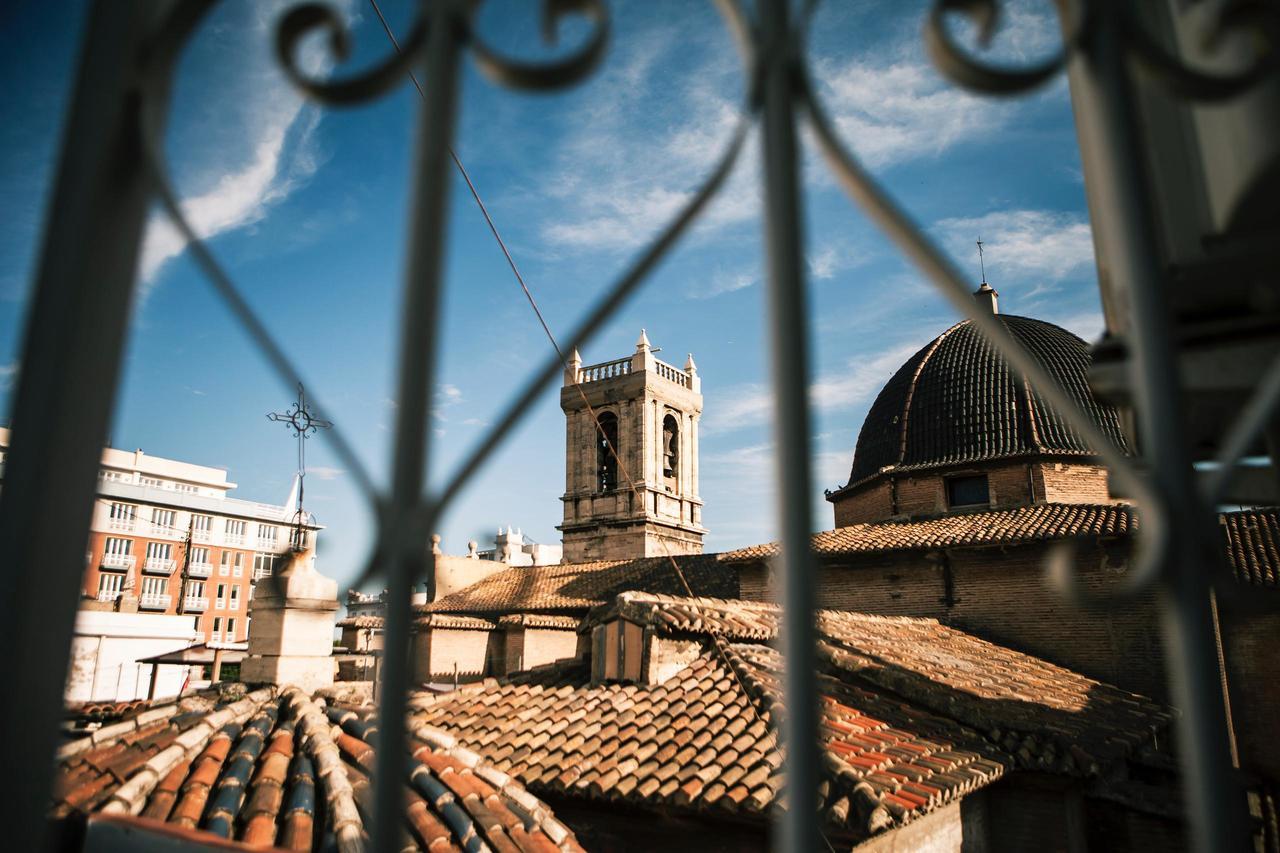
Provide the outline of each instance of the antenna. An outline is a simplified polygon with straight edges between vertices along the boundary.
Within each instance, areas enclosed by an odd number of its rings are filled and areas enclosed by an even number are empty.
[[[982,278],[981,283],[986,285],[985,274],[985,266],[983,254],[983,250],[984,242],[979,234],[979,236],[976,242],[979,256],[981,273]]]

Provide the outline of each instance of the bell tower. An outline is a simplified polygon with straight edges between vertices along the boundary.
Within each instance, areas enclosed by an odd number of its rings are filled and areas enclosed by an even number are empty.
[[[700,553],[705,530],[701,525],[702,500],[698,497],[698,425],[702,409],[700,382],[691,354],[682,370],[657,359],[643,329],[632,356],[584,367],[576,350],[566,370],[561,396],[567,431],[566,484],[562,530],[566,563]]]

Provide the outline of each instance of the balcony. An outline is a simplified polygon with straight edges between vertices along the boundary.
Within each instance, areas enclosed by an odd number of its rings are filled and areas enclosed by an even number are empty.
[[[257,540],[257,551],[274,552],[278,547],[278,543],[276,539],[270,539],[259,537]]]
[[[243,546],[245,538],[243,534],[226,533],[224,536],[224,545]]]
[[[203,530],[197,529],[192,531],[192,540],[198,542],[207,542],[211,540],[210,530]]]
[[[188,573],[191,577],[206,578],[210,577],[212,570],[212,564],[205,562],[193,562],[188,565]]]
[[[122,591],[118,590],[100,590],[97,595],[97,600],[103,602],[113,602],[120,598]]]
[[[117,531],[124,531],[131,532],[135,530],[136,526],[136,520],[127,518],[123,519],[115,518],[117,519],[110,519],[108,525],[109,529]]]
[[[167,610],[170,606],[173,598],[167,594],[151,594],[145,593],[140,597],[139,604],[140,609],[149,610]]]
[[[189,596],[184,599],[184,612],[203,612],[208,609],[209,601],[208,597],[199,597]]]
[[[104,553],[100,564],[102,568],[127,570],[132,568],[136,564],[136,559],[133,555],[127,554]]]
[[[172,559],[153,557],[147,557],[143,565],[143,572],[152,574],[171,575],[175,567],[175,561]]]
[[[184,532],[173,526],[152,522],[149,526],[150,534],[154,536],[170,538],[182,538]]]

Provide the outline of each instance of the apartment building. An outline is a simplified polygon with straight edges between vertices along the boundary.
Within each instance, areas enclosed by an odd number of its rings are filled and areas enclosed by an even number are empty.
[[[116,609],[126,591],[137,598],[138,612],[190,616],[193,628],[204,642],[237,643],[246,641],[249,627],[248,606],[256,581],[272,574],[295,537],[292,501],[283,506],[227,497],[237,484],[229,481],[225,470],[147,455],[141,450],[129,451],[107,448],[103,452],[98,491],[88,537],[83,592],[85,609]],[[309,516],[304,522],[301,545],[313,547],[319,528]],[[8,452],[8,430],[0,429],[0,455]]]

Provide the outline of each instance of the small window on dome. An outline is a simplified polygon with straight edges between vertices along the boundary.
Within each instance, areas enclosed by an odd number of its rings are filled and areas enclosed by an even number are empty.
[[[985,506],[990,504],[988,478],[984,474],[953,477],[946,479],[948,505],[952,508],[975,506]]]

